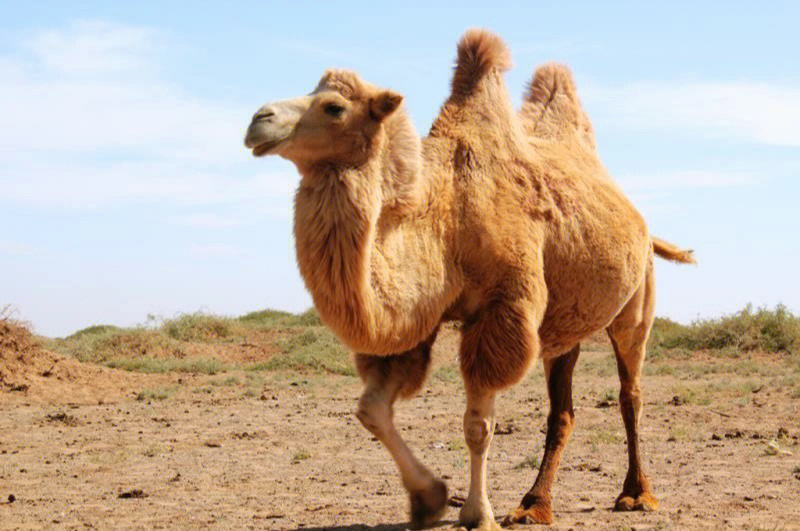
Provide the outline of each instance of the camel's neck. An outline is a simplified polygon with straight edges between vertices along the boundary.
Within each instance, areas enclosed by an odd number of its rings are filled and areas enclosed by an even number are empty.
[[[457,294],[459,284],[449,265],[451,223],[443,216],[437,215],[437,200],[441,193],[441,185],[432,187],[421,163],[419,138],[411,144],[397,142],[395,137],[387,133],[368,162],[359,167],[320,166],[301,168],[303,178],[296,196],[294,226],[300,271],[323,319],[345,343],[358,352],[388,354],[409,350],[427,338]]]

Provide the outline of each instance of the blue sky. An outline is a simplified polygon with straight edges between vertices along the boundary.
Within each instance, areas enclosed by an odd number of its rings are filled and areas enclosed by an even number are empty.
[[[486,27],[500,34],[510,46],[516,67],[506,76],[511,95],[517,103],[534,66],[552,59],[572,66],[582,100],[595,125],[600,153],[612,174],[644,214],[654,234],[697,251],[698,268],[658,263],[658,313],[684,322],[736,311],[748,303],[771,306],[780,303],[800,311],[800,213],[800,42],[797,37],[798,3],[648,3],[554,2],[538,3],[439,2],[401,3],[233,2],[0,2],[0,305],[9,304],[41,334],[57,336],[97,323],[131,325],[145,321],[148,314],[166,317],[192,310],[234,315],[266,307],[300,311],[311,305],[296,269],[291,231],[291,201],[298,179],[294,166],[280,159],[253,159],[241,144],[250,115],[264,102],[308,93],[326,67],[350,67],[369,81],[402,92],[420,134],[424,135],[447,94],[457,39],[470,26]]]

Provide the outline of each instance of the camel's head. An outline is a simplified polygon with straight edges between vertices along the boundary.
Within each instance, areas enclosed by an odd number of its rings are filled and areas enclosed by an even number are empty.
[[[299,165],[329,161],[334,163],[361,164],[369,157],[370,149],[384,122],[400,105],[403,99],[401,95],[391,91],[378,88],[363,81],[353,72],[340,70],[327,70],[314,90],[308,95],[264,105],[255,114],[246,132],[245,145],[257,156],[272,154],[279,155]]]

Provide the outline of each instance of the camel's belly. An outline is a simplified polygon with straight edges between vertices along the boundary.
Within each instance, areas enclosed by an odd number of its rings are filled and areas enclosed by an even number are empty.
[[[593,260],[580,261],[564,264],[556,271],[547,273],[548,302],[544,317],[539,329],[541,357],[559,356],[593,333],[608,326],[634,294],[644,278],[649,246],[643,241],[640,245],[632,246],[627,252],[612,256],[595,256]]]

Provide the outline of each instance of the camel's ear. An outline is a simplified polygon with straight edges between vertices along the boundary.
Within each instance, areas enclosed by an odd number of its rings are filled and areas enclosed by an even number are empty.
[[[403,100],[403,96],[390,90],[385,90],[370,99],[370,116],[376,121],[381,122],[399,107]]]

